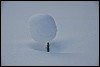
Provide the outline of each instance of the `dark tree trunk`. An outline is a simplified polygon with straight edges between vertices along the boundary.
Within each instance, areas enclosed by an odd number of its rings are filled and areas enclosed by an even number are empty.
[[[49,46],[49,42],[47,42],[47,52],[49,52],[50,51]]]

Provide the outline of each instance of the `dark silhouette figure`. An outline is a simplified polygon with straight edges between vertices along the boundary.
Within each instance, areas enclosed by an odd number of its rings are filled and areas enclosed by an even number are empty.
[[[49,49],[49,42],[47,42],[47,52],[51,51]]]

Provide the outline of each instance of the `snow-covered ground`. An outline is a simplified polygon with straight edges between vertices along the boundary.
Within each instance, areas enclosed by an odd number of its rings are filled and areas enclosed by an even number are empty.
[[[56,1],[58,2],[52,1],[9,1],[2,1],[1,4],[1,65],[4,66],[12,66],[12,65],[16,66],[23,65],[27,65],[31,66],[32,65],[39,66],[43,65],[44,66],[67,66],[83,65],[87,66],[86,65],[96,66],[99,65],[99,2],[97,1],[73,1]],[[45,44],[39,43],[34,41],[31,36],[29,29],[29,25],[28,21],[29,17],[38,13],[46,13],[52,16],[53,16],[54,19],[57,26],[57,34],[55,38],[50,42],[50,52],[46,52]]]

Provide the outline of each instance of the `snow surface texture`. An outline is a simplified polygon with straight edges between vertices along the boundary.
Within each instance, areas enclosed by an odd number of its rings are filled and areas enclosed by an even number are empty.
[[[17,65],[15,66],[23,65],[27,65],[31,66],[32,64],[33,66],[35,65],[39,66],[44,65],[51,66],[53,65],[62,66],[60,65],[64,66],[71,65],[69,66],[80,65],[88,65],[95,66],[99,65],[99,2],[97,1],[77,1],[73,2],[67,1],[69,2],[60,1],[54,2],[56,1],[51,2],[53,1],[41,1],[33,1],[35,2],[27,1],[2,1],[1,4],[1,62],[2,66]],[[50,43],[50,52],[46,52],[46,50],[43,44],[37,42],[32,39],[30,32],[28,20],[31,15],[34,15],[38,13],[45,13],[50,15],[53,16],[54,19],[57,27],[57,34],[55,38]]]
[[[50,15],[44,14],[38,14],[31,16],[31,18],[29,19],[30,27],[30,31],[33,38],[35,40],[39,42],[46,43],[46,42],[50,42],[56,35],[57,30],[56,25],[54,20]]]

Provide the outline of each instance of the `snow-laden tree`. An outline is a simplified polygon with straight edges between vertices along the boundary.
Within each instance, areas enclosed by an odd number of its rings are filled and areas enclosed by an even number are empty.
[[[32,16],[31,16],[29,20],[30,26],[30,31],[33,39],[36,41],[44,43],[47,43],[47,52],[49,52],[49,42],[56,36],[57,28],[54,20],[53,17],[49,16],[51,15],[45,14],[37,14]]]

